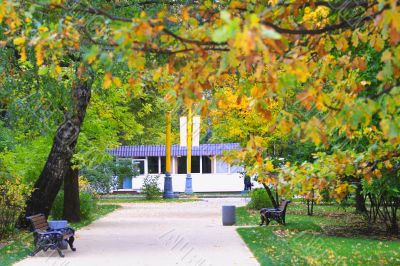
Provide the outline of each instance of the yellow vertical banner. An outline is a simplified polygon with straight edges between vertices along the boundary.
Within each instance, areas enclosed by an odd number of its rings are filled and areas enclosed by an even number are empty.
[[[187,128],[187,173],[190,174],[191,172],[191,165],[192,147],[192,108],[190,105],[188,109]]]
[[[169,110],[166,115],[166,172],[171,173],[171,113]]]

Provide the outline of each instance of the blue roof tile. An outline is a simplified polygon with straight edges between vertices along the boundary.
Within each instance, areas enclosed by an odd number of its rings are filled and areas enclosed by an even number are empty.
[[[157,156],[165,156],[165,145],[142,145],[138,146],[121,146],[115,149],[109,151],[112,155],[120,157],[134,157]],[[241,146],[237,143],[226,143],[222,144],[200,144],[200,146],[192,146],[192,156],[208,156],[221,155],[224,151],[235,150],[239,150]],[[172,145],[171,150],[171,154],[173,157],[180,156],[187,156],[187,148],[183,146],[176,145]]]

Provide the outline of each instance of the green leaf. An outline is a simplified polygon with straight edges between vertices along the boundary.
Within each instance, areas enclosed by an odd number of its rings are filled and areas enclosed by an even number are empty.
[[[393,78],[393,68],[391,62],[387,62],[384,66],[382,70],[384,79],[387,80],[389,80]]]
[[[215,42],[223,42],[227,41],[230,37],[229,34],[229,30],[227,26],[225,25],[216,30],[214,32],[212,35],[212,40]]]
[[[280,34],[274,30],[266,28],[267,27],[262,27],[261,29],[261,33],[264,38],[268,38],[278,40],[276,39],[281,39],[281,34]]]
[[[394,121],[388,119],[384,119],[380,122],[380,126],[385,136],[390,139],[398,137],[399,131],[397,126]]]
[[[226,23],[230,23],[231,21],[231,17],[230,13],[226,10],[222,10],[220,14],[221,19],[225,21]]]

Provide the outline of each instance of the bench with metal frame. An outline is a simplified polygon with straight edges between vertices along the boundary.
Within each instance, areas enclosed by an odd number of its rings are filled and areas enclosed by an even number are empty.
[[[288,204],[292,201],[287,200],[283,200],[280,205],[276,208],[262,208],[260,211],[260,215],[261,221],[260,226],[264,224],[268,225],[272,219],[276,221],[280,224],[285,225],[286,223],[285,219],[286,211]]]
[[[54,229],[50,228],[49,224],[44,214],[38,214],[31,216],[27,217],[27,219],[31,224],[31,231],[33,231],[34,238],[35,250],[29,255],[33,256],[42,250],[46,251],[50,249],[53,250],[57,250],[60,257],[65,257],[61,250],[63,249],[67,249],[68,244],[73,252],[77,250],[73,246],[75,230],[69,226],[61,228]]]

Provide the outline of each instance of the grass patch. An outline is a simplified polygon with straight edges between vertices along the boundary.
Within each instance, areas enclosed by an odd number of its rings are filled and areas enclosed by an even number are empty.
[[[353,232],[353,225],[363,226],[359,216],[355,215],[348,209],[332,205],[319,205],[315,210],[316,216],[307,216],[305,206],[297,203],[288,206],[288,212],[286,217],[287,225],[283,227],[272,221],[269,226],[238,228],[238,232],[256,257],[261,265],[400,265],[400,240],[381,240],[379,236],[370,237],[365,235],[358,235]],[[250,210],[245,207],[239,207],[237,211],[237,225],[259,225],[259,212]],[[348,233],[347,237],[336,235],[339,231]],[[340,229],[332,232],[331,228]]]
[[[28,256],[33,249],[33,238],[32,233],[24,231],[18,231],[6,244],[0,248],[0,266],[7,266],[11,265],[24,258]],[[88,225],[94,221],[112,212],[121,206],[115,205],[98,204],[89,219],[83,220],[78,223],[71,223],[70,225],[76,229],[78,229]]]
[[[11,265],[16,262],[29,255],[29,254],[33,249],[33,238],[31,233],[25,232],[18,232],[6,243],[7,244],[0,249],[0,261],[2,266],[6,266]]]

